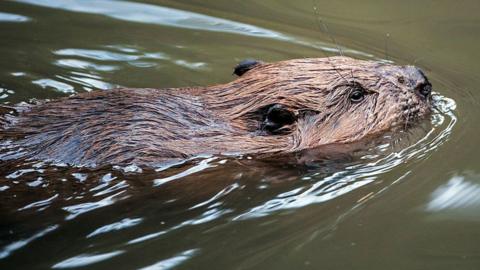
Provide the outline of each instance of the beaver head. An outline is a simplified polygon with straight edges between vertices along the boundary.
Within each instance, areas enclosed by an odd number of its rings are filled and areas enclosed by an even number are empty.
[[[431,109],[431,85],[421,70],[412,66],[398,66],[380,62],[358,60],[346,57],[332,57],[328,58],[298,59],[272,63],[263,63],[255,61],[244,61],[234,71],[240,78],[214,90],[216,100],[211,100],[212,108],[222,111],[222,115],[227,116],[236,128],[248,131],[260,141],[267,144],[261,147],[268,149],[284,147],[281,151],[294,151],[336,143],[350,143],[399,127],[405,127],[429,114]]]

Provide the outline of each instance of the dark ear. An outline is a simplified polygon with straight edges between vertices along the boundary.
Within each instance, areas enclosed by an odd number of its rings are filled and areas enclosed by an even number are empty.
[[[276,104],[269,106],[265,113],[261,127],[261,129],[274,134],[278,134],[283,132],[288,131],[287,126],[292,124],[296,121],[296,117],[293,111],[284,105],[280,104]]]
[[[241,76],[248,71],[254,67],[262,63],[262,62],[255,60],[251,59],[247,59],[240,62],[234,69],[233,75],[234,74],[238,76]]]

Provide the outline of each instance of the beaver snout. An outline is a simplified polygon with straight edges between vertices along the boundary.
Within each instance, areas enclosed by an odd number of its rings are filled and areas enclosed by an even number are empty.
[[[407,84],[407,86],[413,89],[416,94],[425,100],[429,98],[432,90],[432,86],[425,75],[422,70],[414,66],[405,66],[404,71],[408,79],[406,82],[405,77],[401,76],[398,79],[399,82],[403,84]]]

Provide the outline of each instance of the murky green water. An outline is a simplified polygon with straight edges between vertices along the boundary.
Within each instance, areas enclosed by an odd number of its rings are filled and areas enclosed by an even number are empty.
[[[116,87],[172,87],[215,84],[232,80],[232,68],[240,59],[251,58],[272,61],[304,57],[324,57],[321,47],[333,55],[338,53],[329,36],[321,32],[315,22],[314,5],[347,56],[366,59],[388,59],[398,64],[415,64],[425,70],[433,84],[441,107],[423,138],[402,146],[378,145],[344,160],[326,160],[305,166],[252,160],[248,157],[229,159],[212,157],[196,159],[169,169],[140,168],[133,166],[97,169],[77,168],[33,162],[12,165],[2,164],[0,170],[0,269],[88,268],[93,269],[478,269],[480,265],[480,176],[478,134],[480,130],[479,84],[480,4],[476,1],[393,1],[380,4],[375,1],[206,1],[17,0],[0,2],[0,103],[11,103],[63,96],[78,92]]]

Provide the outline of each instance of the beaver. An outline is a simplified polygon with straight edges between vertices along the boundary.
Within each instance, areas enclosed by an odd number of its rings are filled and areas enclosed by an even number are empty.
[[[15,107],[16,115],[4,115],[0,135],[1,140],[8,143],[10,149],[19,148],[2,155],[1,159],[6,160],[20,157],[85,166],[116,164],[159,164],[174,159],[184,159],[202,154],[213,155],[233,155],[290,153],[332,144],[349,144],[400,127],[408,126],[431,113],[431,84],[421,70],[413,66],[399,66],[383,62],[362,60],[339,56],[335,57],[298,59],[269,63],[252,60],[241,62],[234,71],[238,78],[226,84],[203,87],[153,89],[145,88],[122,88],[104,91],[92,91],[50,101],[42,101],[35,105]]]

